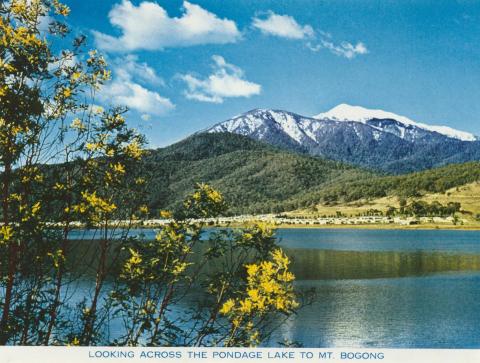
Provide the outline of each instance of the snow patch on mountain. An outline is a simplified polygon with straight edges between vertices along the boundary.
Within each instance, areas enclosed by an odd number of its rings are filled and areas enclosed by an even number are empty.
[[[301,144],[310,137],[303,129],[301,120],[303,120],[302,117],[288,112],[275,110],[261,109],[255,109],[214,126],[206,131],[209,132],[227,132],[241,134],[247,136],[256,133],[257,137],[262,138],[263,134],[269,127],[277,130],[283,132],[298,143]],[[317,120],[311,120],[317,123]]]
[[[244,115],[240,115],[233,118],[226,122],[216,125],[209,130],[210,133],[217,132],[228,132],[240,134],[247,135],[253,132],[263,125],[263,122],[261,118],[259,118],[252,114],[246,114]]]
[[[299,126],[295,119],[290,114],[282,112],[282,113],[274,111],[269,111],[269,113],[272,117],[275,122],[277,122],[281,129],[297,142],[301,143],[305,135],[299,127]]]
[[[407,126],[414,126],[422,129],[439,133],[446,136],[464,141],[477,141],[479,138],[470,133],[454,129],[447,126],[443,126],[429,125],[416,122],[404,116],[398,115],[394,113],[385,111],[378,109],[369,109],[359,106],[354,106],[346,104],[341,104],[328,111],[314,116],[315,119],[323,120],[327,119],[337,121],[351,121],[365,123],[370,120],[375,119],[391,119],[399,122]]]

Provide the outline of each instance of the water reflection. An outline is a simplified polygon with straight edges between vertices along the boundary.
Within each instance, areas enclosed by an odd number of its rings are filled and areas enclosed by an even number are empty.
[[[299,292],[314,287],[317,293],[315,302],[290,318],[266,345],[275,346],[285,340],[297,342],[307,347],[352,347],[469,348],[480,348],[480,233],[456,231],[361,231],[283,230],[278,232],[282,238],[281,245],[292,260],[292,270],[297,275],[296,287]],[[72,241],[72,258],[84,260],[82,273],[89,270],[89,266],[95,266],[95,241],[89,243]],[[177,313],[193,308],[203,298],[192,291],[191,299],[179,302]],[[197,249],[191,258],[196,259],[202,251]],[[119,328],[111,325],[112,332]],[[88,285],[88,274],[84,283]]]
[[[311,249],[339,250],[348,251],[402,251],[409,252],[420,251],[455,252],[480,254],[480,231],[448,230],[380,230],[358,229],[315,229],[298,228],[284,229],[276,229],[276,235],[282,247],[298,249],[302,248]],[[73,230],[70,237],[74,240],[87,240],[101,238],[95,230],[79,230]],[[157,231],[153,229],[133,229],[127,232],[129,236],[143,235],[147,239],[155,238]],[[115,234],[120,235],[126,232],[116,229]],[[215,230],[211,227],[206,233]]]
[[[400,348],[480,348],[480,273],[455,273],[428,276],[381,279],[349,280],[321,280],[301,281],[296,285],[300,289],[315,287],[317,291],[317,299],[313,305],[302,310],[280,329],[267,345],[275,345],[286,337],[299,342],[308,347],[365,347]]]
[[[466,254],[457,254],[419,251],[413,252],[373,251],[348,251],[305,249],[285,249],[285,252],[293,259],[292,269],[299,280],[348,279],[360,279],[394,277],[419,276],[440,272],[457,271],[480,271],[480,255]]]

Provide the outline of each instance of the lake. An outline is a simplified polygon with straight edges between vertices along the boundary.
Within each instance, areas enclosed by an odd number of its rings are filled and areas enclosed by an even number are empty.
[[[283,338],[301,342],[308,347],[372,347],[397,348],[480,348],[480,231],[402,230],[307,229],[284,229],[277,232],[281,242],[295,261],[293,268],[300,279],[296,286],[301,289],[316,287],[317,296],[314,304],[302,310],[285,324],[273,340]]]
[[[292,259],[292,269],[297,276],[296,287],[299,291],[316,288],[316,298],[313,304],[302,309],[279,329],[266,345],[275,346],[285,339],[299,343],[306,347],[368,347],[391,348],[480,348],[480,231],[330,229],[295,229],[277,229],[277,235],[281,245]],[[90,231],[76,231],[75,239],[92,238]],[[134,230],[131,234],[142,233],[147,237],[153,237],[156,233],[151,230]]]

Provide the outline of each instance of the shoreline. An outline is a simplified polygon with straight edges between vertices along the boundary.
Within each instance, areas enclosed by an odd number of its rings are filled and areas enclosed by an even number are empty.
[[[470,231],[480,231],[480,225],[451,225],[453,226],[432,224],[404,225],[367,224],[347,225],[339,224],[323,225],[301,224],[279,224],[272,227],[275,229],[283,228],[281,229],[348,229],[371,230],[447,230]],[[245,224],[231,224],[229,227],[241,228],[249,226]],[[208,226],[211,227],[227,227],[224,225],[220,225],[218,226]]]
[[[212,221],[205,223],[204,228],[247,228],[253,224],[258,223],[263,223],[268,225],[273,229],[331,229],[386,230],[434,230],[445,231],[449,230],[468,231],[480,231],[480,223],[465,223],[456,225],[444,223],[422,223],[414,224],[386,223],[363,223],[351,224],[347,223],[341,224],[326,224],[302,223],[298,222],[295,223],[282,223],[259,219],[251,219],[251,220],[239,222],[237,221],[216,223]],[[163,223],[143,223],[124,225],[120,223],[112,225],[113,228],[124,229],[124,228],[133,229],[142,229],[151,230],[160,229],[169,223],[166,221]],[[86,228],[85,226],[78,224],[71,229],[76,230],[82,230]],[[62,227],[61,226],[51,226],[53,229]]]

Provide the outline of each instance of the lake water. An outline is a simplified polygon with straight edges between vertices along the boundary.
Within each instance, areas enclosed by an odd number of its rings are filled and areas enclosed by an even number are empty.
[[[480,254],[480,231],[446,230],[391,230],[355,229],[292,228],[281,228],[276,230],[276,236],[282,246],[293,248],[302,248],[327,249],[357,251],[455,251]],[[100,238],[97,232],[90,230],[73,230],[69,238],[81,240],[96,238]],[[155,238],[156,231],[152,229],[133,229],[128,232],[128,236],[143,235],[147,238]],[[123,233],[118,230],[117,234]]]
[[[296,286],[299,291],[316,288],[316,298],[313,304],[302,309],[279,329],[266,345],[275,346],[284,339],[301,343],[304,347],[369,347],[392,348],[480,348],[480,231],[402,230],[306,229],[281,229],[276,232],[281,245],[292,258],[292,268],[297,277]],[[92,232],[78,231],[74,238],[83,239]],[[146,237],[153,237],[156,232],[149,230],[142,230]]]

